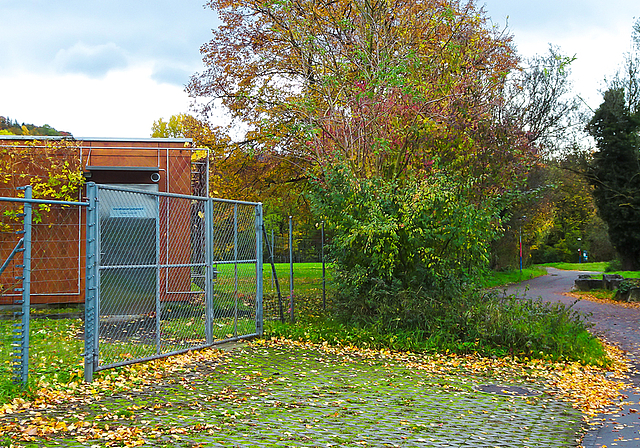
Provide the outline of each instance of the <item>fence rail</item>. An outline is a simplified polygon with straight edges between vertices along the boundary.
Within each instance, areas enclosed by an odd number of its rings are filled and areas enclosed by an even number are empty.
[[[0,197],[2,212],[2,238],[0,238],[0,258],[4,258],[0,272],[0,284],[2,288],[0,295],[0,305],[9,309],[11,319],[8,326],[4,321],[3,349],[1,358],[11,357],[8,363],[13,371],[14,382],[26,384],[28,380],[30,357],[31,309],[32,304],[31,297],[34,293],[40,296],[45,295],[42,291],[51,291],[51,287],[43,288],[42,284],[47,281],[51,284],[60,279],[44,278],[48,271],[54,270],[55,266],[47,269],[41,261],[46,260],[55,264],[60,263],[61,258],[50,250],[52,246],[45,241],[42,223],[34,223],[33,205],[40,204],[48,207],[69,206],[83,207],[89,204],[81,202],[58,201],[33,199],[31,185],[19,189],[24,191],[24,198]],[[8,204],[16,203],[22,206],[22,210],[17,210]],[[11,353],[6,352],[7,345],[11,347]],[[8,327],[12,329],[12,334],[7,334]],[[16,241],[16,236],[22,236]],[[20,263],[16,257],[21,257]],[[15,242],[13,249],[9,250]]]
[[[126,188],[88,183],[86,189],[88,201],[82,202],[49,201],[29,198],[29,187],[24,198],[0,198],[0,204],[19,203],[25,211],[5,208],[2,215],[12,217],[2,221],[0,284],[4,285],[0,298],[5,309],[15,311],[11,323],[18,331],[18,344],[11,344],[17,362],[9,362],[20,374],[16,381],[26,384],[28,377],[31,296],[34,275],[51,290],[57,271],[79,273],[72,282],[84,308],[84,325],[73,325],[72,339],[84,338],[84,379],[90,382],[96,371],[262,334],[262,244],[262,204],[151,191],[145,187]],[[77,221],[60,226],[54,219],[40,225],[36,241],[32,241],[29,214],[32,204],[45,204],[49,207],[67,206],[64,213],[77,213]],[[0,362],[10,355],[6,349],[7,334],[3,334]],[[74,237],[46,234],[70,229]],[[37,270],[30,276],[30,252]],[[78,269],[59,266],[70,260]],[[16,219],[24,217],[24,226],[19,229]],[[59,296],[65,293],[56,290],[49,295]],[[22,238],[15,238],[16,231],[22,232]],[[53,218],[61,216],[56,208]],[[69,341],[70,346],[78,346],[74,341]],[[21,265],[15,260],[21,256]]]
[[[302,237],[291,232],[277,235],[263,225],[261,204],[88,183],[84,200],[75,202],[36,199],[15,197],[1,198],[0,267],[0,321],[2,344],[0,351],[0,381],[9,369],[16,382],[26,383],[30,369],[52,368],[63,360],[84,367],[84,379],[90,382],[97,371],[261,334],[264,319],[293,319],[299,306],[306,308],[312,295],[316,307],[319,294],[325,295],[324,265],[315,264],[324,260],[324,233]],[[52,307],[60,321],[32,320],[43,315],[41,307]],[[279,301],[275,295],[278,282],[283,291]],[[29,209],[35,210],[31,222],[26,216]],[[46,338],[53,331],[63,339]],[[271,252],[280,253],[279,259],[271,257]],[[265,289],[269,300],[262,304]]]
[[[86,192],[96,209],[89,208],[87,251],[89,274],[96,295],[87,290],[86,314],[85,377],[89,382],[95,371],[170,355],[227,341],[259,335],[262,331],[262,234],[262,204],[224,200],[91,184]]]

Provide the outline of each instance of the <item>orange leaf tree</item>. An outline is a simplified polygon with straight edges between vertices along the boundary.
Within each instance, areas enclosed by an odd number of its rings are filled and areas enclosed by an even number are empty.
[[[271,230],[276,224],[284,223],[286,216],[295,215],[297,223],[306,225],[306,230],[313,228],[314,222],[307,203],[302,193],[306,179],[295,160],[291,163],[287,154],[271,154],[254,151],[242,144],[233,142],[222,128],[213,126],[189,114],[178,114],[170,117],[168,121],[161,119],[154,122],[152,129],[152,137],[179,137],[192,138],[197,148],[205,148],[209,150],[209,190],[211,196],[252,201],[262,201],[266,205]],[[195,151],[194,158],[201,158],[205,156],[204,152]]]
[[[299,0],[274,1],[270,0],[212,0],[208,5],[219,13],[223,25],[214,31],[214,38],[201,48],[208,70],[192,77],[188,90],[192,96],[207,99],[202,105],[202,113],[210,113],[214,104],[222,103],[233,118],[247,129],[245,137],[239,144],[257,151],[268,151],[297,164],[299,171],[312,167],[318,171],[338,160],[348,164],[357,177],[381,176],[390,179],[432,169],[432,164],[502,185],[521,165],[527,149],[522,132],[495,118],[507,74],[518,64],[509,37],[488,26],[484,15],[472,2],[360,0],[319,1]]]
[[[518,64],[509,36],[489,25],[483,11],[472,1],[405,0],[212,0],[207,5],[219,13],[222,24],[215,30],[213,39],[201,48],[207,70],[192,77],[187,91],[200,101],[201,111],[206,117],[221,103],[234,121],[226,134],[244,128],[242,139],[229,139],[230,148],[284,160],[292,167],[290,174],[314,179],[312,198],[317,210],[337,232],[334,256],[338,271],[339,291],[350,291],[348,315],[380,315],[382,299],[376,302],[374,290],[395,298],[399,289],[455,292],[468,276],[462,273],[475,270],[486,261],[486,247],[480,242],[493,238],[500,208],[493,200],[518,184],[528,169],[531,158],[529,142],[516,121],[502,114],[506,77]],[[384,307],[392,312],[397,308],[394,299]]]

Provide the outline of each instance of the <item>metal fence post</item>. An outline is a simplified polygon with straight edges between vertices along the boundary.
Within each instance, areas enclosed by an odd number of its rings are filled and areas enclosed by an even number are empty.
[[[234,224],[234,240],[233,244],[234,250],[234,331],[233,333],[234,337],[237,336],[238,322],[238,206],[237,202],[234,206],[234,210],[233,214],[234,218],[233,222]]]
[[[285,321],[281,291],[279,282],[274,261],[274,255],[273,248],[270,249],[268,238],[264,225],[264,218],[262,218],[262,235],[266,243],[267,249],[269,252],[269,261],[271,268],[271,274],[272,284],[275,280],[275,286],[278,299],[278,307],[280,320],[283,324]]]
[[[161,262],[160,258],[161,254],[160,230],[160,214],[161,200],[160,196],[156,196],[156,210],[155,241],[156,274],[155,314],[155,325],[156,347],[156,353],[158,356],[161,352],[161,305],[160,301],[161,287]],[[167,207],[166,220],[169,220],[169,211],[168,213],[169,205],[169,198],[164,198],[167,202],[166,209]]]
[[[32,226],[32,203],[25,202],[23,208],[23,230],[19,232],[23,234],[23,241],[22,248],[18,250],[23,253],[22,274],[18,279],[22,280],[22,287],[15,290],[22,292],[21,305],[21,323],[17,324],[17,345],[15,379],[25,387],[28,382],[29,355],[30,293],[31,267],[31,248],[32,238],[31,234]],[[24,199],[32,199],[32,186],[27,186],[20,189],[25,189]]]
[[[256,204],[255,215],[256,245],[256,333],[262,336],[263,332],[263,242],[262,238],[263,234],[263,216],[262,203]]]
[[[271,243],[270,247],[271,261],[273,262],[274,253],[275,249],[275,240],[274,231],[272,228],[271,233]],[[271,280],[271,288],[273,291],[274,287],[275,275],[274,275],[272,271]],[[269,243],[268,238],[266,244],[269,245]],[[265,237],[266,239],[266,234]]]
[[[322,286],[323,310],[326,310],[326,279],[325,258],[325,253],[324,249],[325,241],[325,224],[322,220],[321,235],[321,251],[322,273]]]
[[[293,260],[293,247],[292,224],[292,216],[289,216],[289,252],[290,274],[290,316],[291,322],[295,322],[294,305],[294,283]]]
[[[205,336],[207,345],[213,344],[213,282],[214,278],[213,273],[213,200],[209,197],[205,203],[205,287]]]
[[[30,300],[31,278],[32,233],[32,204],[25,202],[24,209],[24,242],[23,265],[22,317],[23,327],[22,350],[23,355],[22,360],[22,383],[26,386],[28,379],[29,351],[30,325]],[[32,199],[32,186],[25,186],[25,198]]]
[[[98,301],[99,287],[99,275],[98,271],[99,261],[98,239],[99,235],[98,191],[97,185],[91,182],[86,185],[87,196],[89,204],[86,214],[86,259],[85,274],[86,278],[85,285],[85,328],[84,377],[86,382],[91,382],[95,371],[98,365],[98,359],[99,305]]]

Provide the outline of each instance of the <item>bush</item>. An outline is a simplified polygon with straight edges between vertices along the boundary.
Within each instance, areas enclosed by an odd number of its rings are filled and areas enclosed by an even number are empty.
[[[605,268],[604,272],[614,272],[621,271],[622,269],[622,264],[621,260],[617,259],[614,259],[609,262]]]
[[[437,174],[421,180],[404,178],[402,182],[379,179],[358,179],[345,167],[327,168],[324,180],[317,182],[311,198],[315,209],[334,232],[329,254],[335,268],[333,277],[335,289],[332,317],[290,326],[273,323],[274,335],[297,336],[321,342],[343,343],[408,350],[448,350],[462,352],[474,351],[576,360],[592,364],[603,364],[607,358],[599,341],[590,335],[584,322],[567,307],[511,298],[504,299],[479,289],[483,271],[488,264],[490,243],[499,233],[501,207],[497,200],[477,199],[472,193],[474,187]]]
[[[403,351],[473,353],[500,356],[510,355],[546,359],[575,361],[592,365],[605,365],[609,362],[601,342],[589,333],[589,325],[571,308],[559,303],[550,303],[512,297],[502,298],[494,294],[476,292],[440,303],[437,307],[424,304],[422,320],[407,314],[391,319],[371,320],[367,322],[348,322],[326,315],[322,317],[300,318],[296,324],[269,322],[266,326],[266,336],[275,336],[338,345],[353,345],[365,348],[386,348]],[[307,302],[306,309],[315,309]]]
[[[471,187],[454,181],[444,176],[434,175],[422,181],[404,179],[402,183],[377,179],[357,179],[344,167],[327,172],[324,182],[318,184],[312,199],[314,206],[334,231],[329,255],[335,267],[334,282],[336,289],[336,312],[344,319],[362,323],[369,323],[380,320],[386,323],[422,321],[424,316],[440,306],[440,301],[449,300],[480,281],[480,275],[488,263],[490,242],[497,236],[499,222],[497,206],[487,200],[481,206],[469,200]],[[410,329],[412,324],[402,325]]]
[[[551,303],[528,299],[521,299],[513,297],[501,298],[494,296],[478,302],[465,313],[466,338],[476,338],[488,346],[505,349],[514,354],[525,354],[531,357],[549,357],[557,360],[564,359],[578,361],[587,364],[606,364],[606,354],[599,340],[589,333],[590,326],[577,311],[559,302]]]

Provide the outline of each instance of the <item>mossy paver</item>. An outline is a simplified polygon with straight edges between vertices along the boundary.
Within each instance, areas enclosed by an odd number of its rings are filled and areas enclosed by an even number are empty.
[[[91,404],[55,411],[67,418],[72,414],[86,421],[96,421],[111,428],[143,428],[142,432],[129,440],[144,441],[147,446],[280,447],[483,447],[575,447],[582,430],[580,412],[547,394],[534,397],[512,397],[478,392],[473,388],[499,379],[462,374],[435,376],[424,371],[407,369],[402,363],[383,358],[362,358],[329,353],[315,349],[282,345],[274,347],[255,346],[239,348],[228,354],[218,363],[192,366],[180,377],[166,378],[150,389],[107,397]],[[53,438],[25,446],[102,446],[111,441],[116,447],[124,441]],[[519,386],[532,386],[511,382]]]

